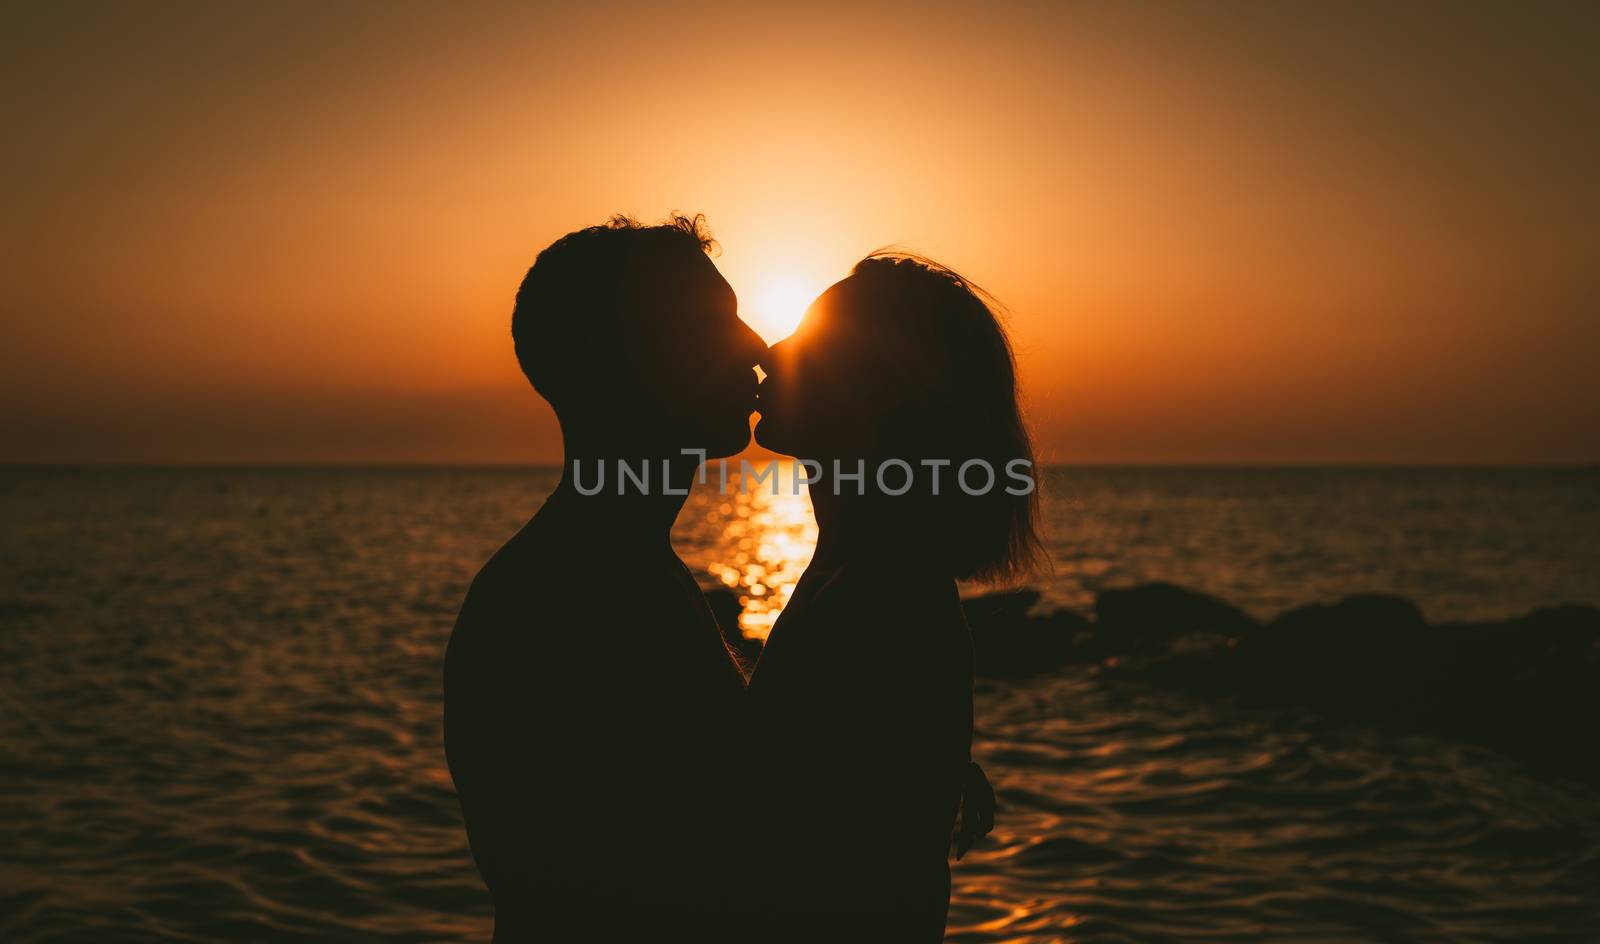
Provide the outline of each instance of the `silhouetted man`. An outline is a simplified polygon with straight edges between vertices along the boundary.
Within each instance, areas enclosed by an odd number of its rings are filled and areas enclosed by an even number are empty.
[[[445,742],[474,857],[497,906],[495,941],[643,940],[680,931],[717,936],[701,922],[722,909],[736,827],[718,808],[732,795],[744,681],[693,578],[669,545],[669,533],[700,460],[685,449],[730,456],[746,446],[757,388],[753,369],[766,347],[737,317],[735,295],[704,253],[710,242],[697,219],[678,218],[649,228],[623,218],[566,235],[541,253],[518,291],[513,319],[515,349],[524,372],[560,418],[565,452],[562,482],[535,515],[481,570],[468,593],[451,639],[445,665]]]

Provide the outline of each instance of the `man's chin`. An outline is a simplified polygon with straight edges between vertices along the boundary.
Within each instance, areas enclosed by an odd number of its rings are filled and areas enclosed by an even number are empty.
[[[763,417],[754,425],[753,440],[757,445],[772,452],[784,455],[794,455],[792,449],[781,429],[770,418]]]
[[[713,459],[730,457],[744,451],[750,444],[752,437],[748,419],[736,428],[729,428],[716,435],[708,437],[706,448],[707,458]]]

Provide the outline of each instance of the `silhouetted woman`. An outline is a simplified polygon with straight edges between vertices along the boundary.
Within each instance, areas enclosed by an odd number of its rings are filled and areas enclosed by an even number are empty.
[[[756,440],[768,448],[820,463],[822,480],[809,487],[820,534],[815,555],[774,628],[750,684],[751,705],[766,759],[767,793],[755,842],[775,859],[764,879],[780,913],[770,939],[941,941],[950,892],[947,858],[964,785],[971,787],[972,649],[957,593],[957,580],[1003,581],[1027,573],[1039,558],[1031,446],[1019,413],[1013,357],[1002,327],[981,293],[954,272],[918,257],[880,253],[869,257],[812,304],[795,335],[775,346],[766,362]],[[969,803],[962,832],[986,832]]]

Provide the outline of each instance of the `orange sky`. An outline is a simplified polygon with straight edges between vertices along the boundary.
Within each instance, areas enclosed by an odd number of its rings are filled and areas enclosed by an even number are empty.
[[[556,236],[621,210],[652,219],[674,209],[705,212],[725,251],[716,261],[748,306],[768,294],[818,292],[873,247],[905,244],[962,270],[1006,301],[1042,456],[1055,461],[1291,461],[1492,462],[1600,460],[1600,240],[1600,24],[1592,6],[1481,9],[1239,4],[912,4],[623,6],[210,4],[6,6],[0,44],[5,129],[0,461],[526,462],[559,456],[554,420],[518,374],[507,333],[512,294],[532,255]]]

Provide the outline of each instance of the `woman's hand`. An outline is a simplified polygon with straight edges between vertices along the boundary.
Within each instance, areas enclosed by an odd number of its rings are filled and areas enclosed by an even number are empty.
[[[996,795],[984,771],[977,763],[969,764],[963,784],[959,827],[955,835],[956,855],[958,861],[980,839],[989,834],[994,828],[997,803]]]

